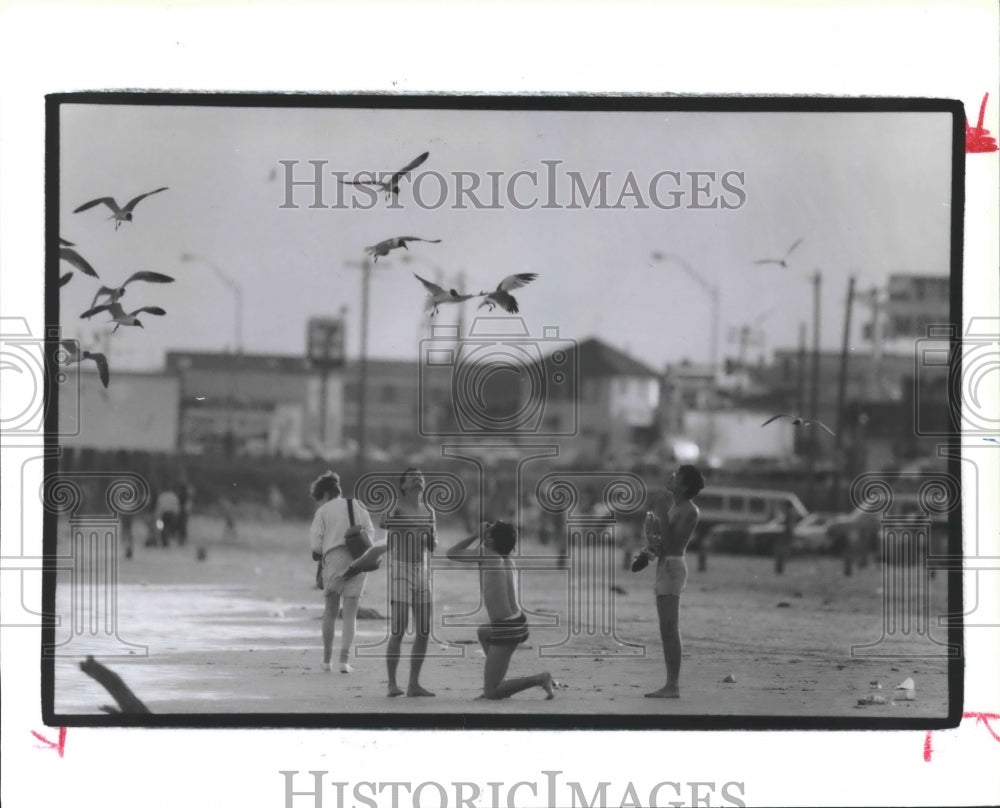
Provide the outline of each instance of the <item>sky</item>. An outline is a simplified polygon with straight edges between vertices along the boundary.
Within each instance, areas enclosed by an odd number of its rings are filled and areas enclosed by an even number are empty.
[[[719,287],[719,355],[736,357],[731,329],[758,323],[766,350],[797,347],[801,322],[812,328],[812,272],[822,271],[821,345],[840,349],[848,276],[855,273],[859,290],[884,285],[890,273],[948,275],[950,258],[951,120],[945,113],[811,113],[316,109],[66,104],[60,117],[59,230],[101,274],[100,282],[79,274],[60,292],[64,335],[104,345],[117,368],[157,368],[167,350],[232,350],[236,340],[234,291],[217,275],[220,270],[243,290],[243,351],[255,353],[303,354],[308,317],[336,315],[346,306],[348,357],[360,352],[361,273],[355,266],[367,246],[393,236],[412,235],[442,242],[410,244],[408,264],[394,251],[371,275],[369,357],[417,359],[429,334],[423,289],[412,273],[472,293],[492,288],[509,273],[537,272],[537,280],[515,292],[529,334],[556,325],[563,340],[596,336],[658,369],[681,359],[709,360],[712,326],[709,286]],[[393,171],[426,150],[430,156],[402,186],[396,206],[348,188],[341,207],[312,208],[313,189],[297,187],[287,208],[284,161],[292,161],[295,180],[312,178],[311,159],[324,161],[323,201],[332,207],[339,191],[331,172]],[[79,319],[100,283],[115,285],[139,269],[174,275],[171,285],[131,284],[122,302],[127,310],[156,304],[168,315],[143,318],[145,329],[124,328],[103,343],[109,327]],[[613,205],[633,175],[643,210],[627,195],[621,209],[569,203],[574,170],[588,187],[607,171],[608,204]],[[120,202],[162,186],[170,188],[137,204],[134,221],[115,229],[104,206],[73,214],[74,208],[95,197],[112,196]],[[500,178],[497,209],[455,208],[456,171],[481,179],[476,198],[489,203],[490,171]],[[664,206],[674,188],[684,190],[677,209],[659,208],[649,194],[651,178],[664,171],[679,172],[681,184],[663,174],[656,189]],[[787,267],[754,265],[755,258],[780,257],[801,237]],[[854,309],[852,345],[860,351],[864,309]],[[522,176],[508,193],[508,183],[517,171],[538,171],[539,190]],[[715,172],[699,180],[708,194],[693,194],[691,172]],[[454,322],[458,308],[445,307],[433,322]],[[548,186],[545,161],[558,161],[555,186]],[[475,299],[463,304],[466,325],[477,312]],[[715,198],[731,207],[696,210]],[[440,176],[449,200],[438,205]],[[556,205],[542,210],[553,187]],[[370,209],[350,209],[352,199]]]

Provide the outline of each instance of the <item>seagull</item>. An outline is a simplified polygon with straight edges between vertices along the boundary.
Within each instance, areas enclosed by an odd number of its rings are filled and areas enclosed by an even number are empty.
[[[106,304],[115,303],[125,294],[125,287],[130,283],[134,281],[142,281],[156,283],[169,283],[174,282],[174,278],[165,274],[149,271],[140,271],[132,274],[120,287],[110,287],[102,286],[96,293],[92,302],[91,307],[96,306],[98,299],[103,295],[109,298],[103,302]]]
[[[59,254],[60,260],[64,260],[71,264],[72,266],[85,274],[95,278],[99,277],[98,273],[92,267],[75,249],[71,249],[76,245],[65,240],[60,237],[60,247]]]
[[[63,364],[68,365],[70,364],[81,363],[85,360],[93,360],[96,365],[100,379],[104,387],[107,388],[109,381],[109,370],[106,356],[102,353],[94,353],[85,350],[81,352],[76,341],[64,340],[59,342],[67,356]]]
[[[808,420],[801,417],[785,414],[777,414],[765,421],[761,426],[765,426],[780,418],[787,417],[792,419],[792,426],[807,426],[816,425],[828,432],[832,437],[836,434],[831,430],[827,426],[817,419]]]
[[[100,305],[92,308],[82,314],[80,318],[88,318],[102,311],[108,311],[116,325],[114,331],[118,330],[121,325],[145,327],[135,315],[145,312],[158,316],[166,315],[166,311],[160,307],[150,306],[140,308],[127,314],[119,302],[113,302]]]
[[[367,254],[374,257],[374,262],[377,262],[378,258],[386,256],[390,251],[401,247],[408,250],[407,242],[412,241],[420,241],[430,243],[440,243],[441,239],[427,239],[411,236],[404,236],[387,239],[375,245],[364,248]]]
[[[112,217],[115,221],[115,229],[117,230],[122,222],[131,222],[133,218],[133,211],[138,202],[151,195],[167,190],[169,187],[163,187],[137,196],[128,202],[124,207],[120,207],[112,197],[102,197],[87,202],[75,209],[73,213],[79,213],[104,203],[112,212]]]
[[[373,179],[372,181],[346,181],[338,179],[341,184],[348,184],[370,186],[376,186],[381,190],[385,192],[387,201],[392,194],[398,196],[399,192],[399,182],[401,178],[408,176],[410,171],[423,163],[429,157],[429,151],[423,153],[416,158],[403,168],[392,174],[388,181],[378,181]]]
[[[446,290],[440,286],[425,279],[414,273],[414,275],[423,285],[428,292],[428,296],[425,302],[425,311],[429,311],[431,317],[438,313],[438,306],[447,303],[460,303],[470,299],[476,296],[471,294],[465,295],[457,293],[454,289]]]
[[[60,276],[59,283],[60,289],[64,286],[72,279],[73,273],[68,272]]]
[[[486,299],[477,307],[489,306],[491,312],[498,305],[509,313],[515,314],[519,312],[518,304],[515,298],[509,294],[510,290],[524,286],[537,278],[537,273],[521,273],[508,276],[501,281],[493,292],[483,292],[479,294]]]
[[[803,240],[801,237],[790,246],[783,259],[777,259],[769,258],[757,260],[753,262],[755,265],[759,265],[771,263],[779,265],[782,267],[787,269],[787,261],[791,254]]]

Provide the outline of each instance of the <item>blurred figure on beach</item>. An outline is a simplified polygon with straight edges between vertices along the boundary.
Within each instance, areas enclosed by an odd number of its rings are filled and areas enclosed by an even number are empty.
[[[234,542],[238,541],[238,535],[236,521],[236,508],[234,503],[227,496],[223,495],[219,500],[219,505],[224,523],[223,542]]]
[[[169,488],[165,488],[158,495],[155,508],[156,526],[160,547],[168,547],[170,539],[177,534],[179,525],[181,505],[177,494]]]
[[[387,652],[388,694],[391,698],[403,695],[404,691],[398,686],[396,677],[403,638],[408,626],[409,614],[412,609],[415,635],[411,653],[408,685],[405,692],[408,697],[427,697],[435,695],[420,685],[419,677],[426,653],[431,627],[432,605],[430,558],[437,544],[436,513],[424,500],[425,480],[420,468],[410,467],[403,472],[399,480],[400,499],[381,526],[390,530],[387,539],[389,559],[390,633]]]
[[[310,531],[310,541],[313,560],[322,562],[322,575],[325,605],[322,623],[323,656],[320,670],[328,672],[332,670],[332,656],[336,619],[342,607],[343,615],[340,656],[340,673],[350,673],[352,669],[349,663],[351,648],[354,640],[359,602],[365,586],[367,576],[365,572],[356,572],[352,565],[355,559],[348,547],[346,535],[352,526],[357,526],[366,533],[369,545],[374,541],[375,529],[368,511],[359,501],[343,499],[339,475],[328,470],[311,484],[311,496],[319,504]]]
[[[785,567],[793,545],[794,531],[797,521],[793,504],[788,500],[784,505],[784,510],[780,516],[782,528],[781,535],[774,541],[774,551],[775,573],[780,575],[784,573]]]
[[[186,544],[188,536],[188,530],[189,518],[193,505],[193,497],[194,491],[193,486],[185,482],[180,485],[178,489],[179,508],[178,525],[178,543],[182,546]]]

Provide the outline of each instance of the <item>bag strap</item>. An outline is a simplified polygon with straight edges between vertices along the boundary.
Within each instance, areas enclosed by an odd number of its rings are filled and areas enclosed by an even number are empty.
[[[355,526],[355,520],[353,506],[353,500],[349,498],[347,502],[348,513],[351,527]]]

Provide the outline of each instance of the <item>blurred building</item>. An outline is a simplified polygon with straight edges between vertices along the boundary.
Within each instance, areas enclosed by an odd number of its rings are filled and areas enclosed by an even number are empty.
[[[111,383],[104,389],[96,372],[88,369],[87,365],[74,365],[66,369],[66,382],[59,386],[59,433],[61,446],[73,453],[89,450],[112,451],[172,452],[178,448],[180,420],[179,395],[180,379],[174,374],[111,371]]]
[[[180,380],[180,446],[187,452],[222,451],[228,454],[245,451],[262,453],[289,454],[318,442],[324,430],[327,443],[339,444],[343,432],[341,378],[339,374],[330,374],[326,381],[327,406],[325,431],[321,423],[323,389],[322,378],[305,357],[263,354],[239,354],[212,352],[167,352],[167,371]]]
[[[575,454],[593,458],[624,455],[645,448],[659,436],[660,380],[658,373],[640,361],[596,338],[590,338],[567,347],[563,364],[566,375],[575,374],[578,378],[557,385],[553,384],[546,389],[541,433],[555,436]],[[545,377],[554,376],[550,353],[540,365]]]

